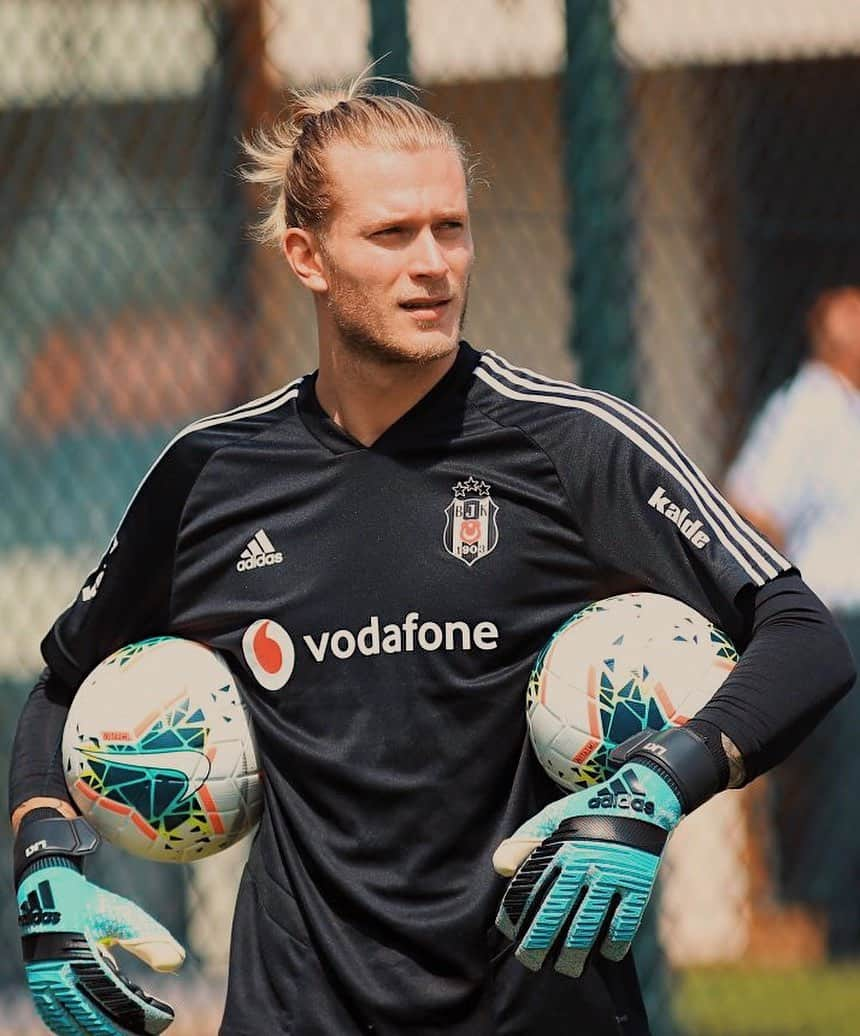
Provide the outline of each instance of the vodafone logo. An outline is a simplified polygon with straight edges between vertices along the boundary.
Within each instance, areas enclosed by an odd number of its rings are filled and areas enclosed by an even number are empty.
[[[295,661],[295,651],[292,640],[284,628],[275,621],[268,619],[259,619],[250,625],[243,635],[242,646],[244,657],[255,678],[267,690],[278,690],[286,684],[293,672]]]
[[[346,628],[314,634],[296,635],[296,645],[305,649],[311,661],[317,664],[350,659],[357,655],[366,657],[418,652],[495,651],[499,644],[499,630],[495,623],[487,620],[472,624],[463,620],[433,621],[423,620],[417,611],[409,611],[400,622],[383,623],[378,615],[371,615],[367,623],[355,632]],[[294,641],[283,627],[272,619],[259,619],[252,623],[243,634],[242,649],[247,663],[259,683],[266,689],[277,690],[285,685],[293,673],[296,659]]]

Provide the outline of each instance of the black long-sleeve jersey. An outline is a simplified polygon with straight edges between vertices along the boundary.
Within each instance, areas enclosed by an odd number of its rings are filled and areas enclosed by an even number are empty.
[[[477,1036],[538,1032],[553,1022],[584,1036],[646,1031],[631,961],[591,966],[582,981],[526,972],[508,954],[492,923],[505,882],[492,873],[491,853],[520,823],[558,794],[533,757],[526,737],[524,706],[527,677],[538,651],[558,625],[588,601],[636,588],[671,594],[704,613],[743,647],[750,635],[750,615],[738,601],[791,566],[769,543],[738,517],[660,426],[624,401],[533,374],[462,343],[455,364],[436,386],[368,448],[331,422],[316,400],[314,374],[238,409],[195,422],[170,443],[144,479],[101,563],[43,641],[45,661],[59,680],[74,688],[95,664],[124,643],[164,632],[201,641],[223,652],[240,679],[255,726],[265,780],[266,808],[237,901],[224,1036],[459,1033]],[[742,715],[721,725],[744,753],[757,750]]]

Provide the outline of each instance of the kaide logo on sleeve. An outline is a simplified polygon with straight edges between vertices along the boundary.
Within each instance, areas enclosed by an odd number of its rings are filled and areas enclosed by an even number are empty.
[[[118,538],[114,537],[107,551],[101,561],[98,568],[90,576],[82,588],[80,594],[81,601],[88,602],[97,596],[100,587],[104,579],[109,557],[114,553],[118,546]]]
[[[681,532],[697,549],[701,549],[710,542],[710,538],[703,530],[702,520],[690,518],[690,512],[686,509],[682,509],[667,497],[664,487],[658,486],[652,494],[648,502],[656,511],[677,526]]]

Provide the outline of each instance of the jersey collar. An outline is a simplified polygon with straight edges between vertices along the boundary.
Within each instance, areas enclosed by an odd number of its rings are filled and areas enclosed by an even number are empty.
[[[395,422],[370,446],[366,447],[334,422],[319,403],[316,393],[317,370],[303,378],[296,402],[299,415],[307,430],[331,453],[343,454],[367,451],[382,453],[406,452],[411,448],[425,446],[430,442],[443,441],[455,437],[461,428],[466,389],[471,382],[474,369],[482,356],[465,341],[460,341],[456,361],[440,380],[410,409]]]

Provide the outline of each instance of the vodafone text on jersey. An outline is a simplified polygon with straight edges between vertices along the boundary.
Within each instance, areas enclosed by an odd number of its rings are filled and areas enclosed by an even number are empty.
[[[301,641],[314,663],[322,663],[331,656],[341,660],[350,658],[357,653],[366,656],[421,651],[494,650],[498,647],[499,631],[495,623],[484,620],[472,625],[463,620],[421,621],[418,611],[411,611],[398,623],[381,623],[379,616],[371,615],[367,624],[355,632],[345,628],[302,635]],[[285,684],[292,673],[295,657],[294,640],[281,625],[270,619],[258,619],[248,627],[243,637],[243,651],[246,661],[259,682],[269,689],[277,689]]]

